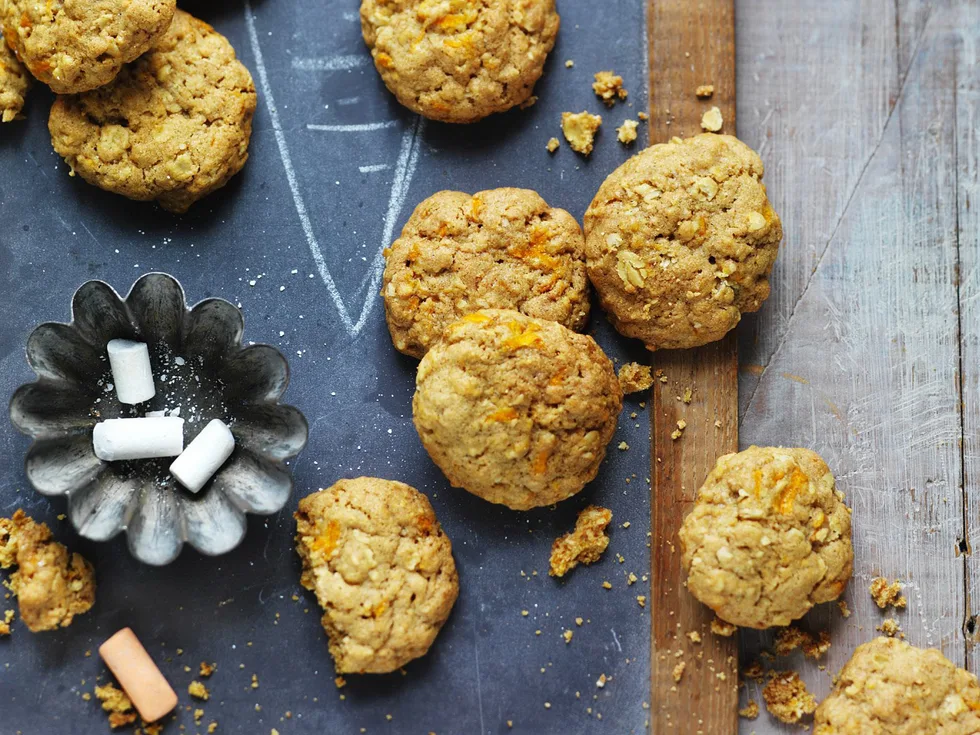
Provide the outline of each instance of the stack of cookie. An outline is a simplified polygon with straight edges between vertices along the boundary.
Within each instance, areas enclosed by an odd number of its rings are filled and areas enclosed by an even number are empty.
[[[92,0],[82,3],[61,0],[39,3],[28,0],[4,0],[0,5],[0,17],[7,46],[0,53],[0,115],[5,123],[19,116],[31,74],[58,94],[48,122],[54,148],[79,176],[98,187],[137,200],[158,201],[163,208],[176,213],[184,212],[197,200],[226,184],[245,164],[256,100],[255,88],[248,70],[238,61],[229,41],[203,22],[176,8],[175,0]]]

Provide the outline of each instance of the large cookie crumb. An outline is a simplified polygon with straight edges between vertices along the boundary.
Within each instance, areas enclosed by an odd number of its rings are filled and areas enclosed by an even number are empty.
[[[597,561],[608,546],[610,540],[605,531],[611,521],[612,513],[609,509],[590,505],[580,512],[573,531],[555,540],[552,547],[549,574],[556,577],[561,577],[580,563],[591,564]]]
[[[619,371],[618,377],[623,393],[628,394],[649,390],[652,386],[654,381],[650,367],[633,362],[623,364]]]
[[[628,92],[623,86],[623,78],[611,71],[600,71],[594,75],[595,81],[592,85],[593,92],[608,106],[613,106],[617,100],[624,100],[628,97]]]
[[[793,724],[798,722],[805,716],[813,713],[816,709],[817,705],[816,701],[796,672],[780,672],[766,684],[763,690],[763,697],[767,710],[775,717],[784,723]]]
[[[94,571],[90,563],[79,554],[69,554],[65,546],[53,540],[50,530],[45,523],[37,524],[19,508],[10,519],[0,518],[0,567],[7,568],[16,565],[18,569],[10,578],[9,586],[17,597],[21,619],[31,632],[45,631],[68,626],[76,615],[86,612],[93,606],[95,598],[95,584]]]
[[[562,117],[562,129],[564,136],[574,151],[587,156],[593,151],[595,136],[602,123],[602,117],[584,111],[580,113],[563,112]]]
[[[112,683],[95,687],[95,694],[101,704],[103,710],[109,713],[108,720],[111,728],[114,729],[134,723],[137,719],[137,715],[129,698],[122,690],[117,688]]]
[[[869,590],[873,600],[880,609],[885,609],[890,606],[900,609],[904,609],[907,605],[907,600],[902,594],[902,585],[897,579],[890,583],[887,579],[882,577],[877,577],[872,580]]]
[[[617,138],[623,145],[630,145],[637,139],[638,135],[637,131],[639,124],[638,120],[627,119],[623,123],[617,130]]]

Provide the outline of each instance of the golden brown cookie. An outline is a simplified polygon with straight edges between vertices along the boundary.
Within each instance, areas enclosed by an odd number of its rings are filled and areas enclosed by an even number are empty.
[[[839,597],[851,576],[853,560],[850,513],[828,467],[816,453],[803,448],[752,447],[738,453],[721,456],[699,491],[694,508],[685,519],[679,532],[689,591],[723,620],[742,627],[763,628],[788,625],[815,605]]]
[[[0,38],[0,121],[6,123],[14,120],[19,116],[25,101],[25,97],[30,85],[30,76],[24,66],[20,63],[11,49]]]
[[[560,23],[554,0],[362,0],[360,15],[363,35],[384,83],[403,105],[426,117],[444,122],[469,123],[529,101],[534,85],[542,74],[546,57],[553,47]]]
[[[338,673],[386,673],[396,670],[428,651],[449,615],[460,589],[450,542],[442,530],[426,496],[404,483],[372,478],[344,479],[301,500],[295,517],[297,521],[296,547],[303,563],[302,586],[313,591],[325,611],[322,621]]]
[[[881,637],[857,647],[837,678],[833,690],[817,709],[814,720],[814,735],[976,735],[980,730],[980,686],[975,675],[954,665],[939,650],[918,648],[900,640]]]
[[[194,202],[226,184],[245,164],[257,97],[252,79],[226,39],[207,24],[179,10],[169,30],[148,53],[123,69],[112,83],[88,93],[58,98],[51,109],[49,125],[53,146],[79,176],[100,188],[137,200],[157,200],[163,208],[178,213],[186,211]]]
[[[55,541],[47,525],[35,522],[19,508],[10,519],[0,517],[0,567],[7,568],[16,565],[18,570],[11,575],[10,585],[17,597],[21,619],[31,632],[52,630],[70,625],[75,615],[87,612],[95,602],[95,581],[93,566],[78,553],[70,554],[64,545]]]
[[[574,330],[582,330],[588,317],[589,299],[582,230],[567,211],[550,207],[536,192],[506,187],[470,195],[452,191],[440,191],[419,204],[398,238],[387,251],[382,291],[387,322],[396,349],[420,359],[451,323],[469,313],[485,308],[514,309],[527,315],[559,322]]]
[[[123,66],[146,52],[167,31],[175,12],[176,0],[7,0],[0,3],[0,13],[5,38],[34,76],[60,94],[86,92],[111,82]]]
[[[426,450],[452,484],[489,501],[520,510],[552,504],[576,494],[595,477],[615,429],[623,397],[611,362],[591,337],[578,334],[554,322],[532,318],[510,310],[487,310],[471,313],[449,327],[443,340],[433,345],[419,365],[413,408],[414,423]]]
[[[606,532],[612,518],[612,512],[607,508],[591,505],[585,508],[579,513],[573,531],[558,538],[553,542],[549,563],[549,576],[561,577],[580,564],[592,564],[599,560],[608,547],[610,540]]]
[[[585,214],[586,249],[589,275],[613,324],[622,334],[643,340],[649,350],[694,347],[720,339],[739,322],[742,314],[758,310],[769,293],[769,277],[782,235],[780,220],[770,205],[762,181],[763,165],[757,154],[733,136],[705,134],[652,146],[630,159],[607,178]]]

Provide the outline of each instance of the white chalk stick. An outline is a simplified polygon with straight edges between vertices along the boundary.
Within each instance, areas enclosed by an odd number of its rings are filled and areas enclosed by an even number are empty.
[[[231,455],[235,446],[235,440],[230,430],[222,421],[215,419],[208,423],[205,427],[170,466],[170,473],[191,492],[196,493],[203,487]]]
[[[101,460],[108,461],[172,457],[178,456],[183,451],[183,419],[172,417],[109,419],[96,425],[93,432],[93,445],[96,456]]]
[[[156,395],[147,344],[123,339],[115,339],[108,342],[107,350],[117,397],[121,403],[133,405],[147,401]]]

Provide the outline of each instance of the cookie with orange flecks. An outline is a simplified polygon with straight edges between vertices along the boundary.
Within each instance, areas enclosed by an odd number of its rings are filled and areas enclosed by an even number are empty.
[[[679,534],[682,547],[682,563],[688,574],[687,587],[695,597],[715,611],[719,618],[735,625],[756,628],[786,625],[808,612],[814,605],[838,598],[851,576],[853,561],[850,509],[846,507],[829,468],[817,454],[804,448],[754,447],[721,457],[699,491],[694,508],[685,519]]]
[[[448,617],[458,595],[459,583],[450,541],[440,527],[430,503],[422,493],[403,483],[375,478],[344,479],[301,500],[295,516],[297,523],[296,548],[303,562],[302,585],[314,592],[325,611],[322,620],[338,673],[388,673],[427,653]]]
[[[534,190],[502,188],[470,194],[441,190],[420,203],[404,227],[400,237],[385,252],[386,261],[382,289],[386,318],[394,345],[400,351],[420,359],[450,324],[466,314],[488,308],[514,309],[527,315],[556,321],[576,331],[583,329],[589,313],[589,293],[582,229],[567,211],[549,206]]]
[[[452,484],[485,499],[518,510],[553,504],[578,493],[596,474],[615,430],[623,396],[613,365],[591,337],[578,334],[555,322],[533,318],[511,310],[483,310],[467,315],[449,327],[442,340],[431,348],[419,365],[413,408],[414,424],[427,451]]]

